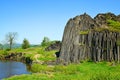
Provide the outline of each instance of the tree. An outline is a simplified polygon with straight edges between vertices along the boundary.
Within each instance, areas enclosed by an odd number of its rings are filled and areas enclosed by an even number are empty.
[[[44,37],[43,42],[42,40],[41,46],[47,46],[49,44],[50,40],[48,37]]]
[[[17,32],[10,32],[6,34],[6,40],[9,45],[9,48],[11,51],[13,44],[17,38],[18,36]]]
[[[26,49],[30,47],[29,41],[25,38],[23,41],[22,45],[22,49]]]

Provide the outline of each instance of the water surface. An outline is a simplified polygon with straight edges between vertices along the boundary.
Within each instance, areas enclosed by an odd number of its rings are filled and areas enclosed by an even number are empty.
[[[11,61],[5,62],[0,61],[0,80],[3,78],[5,78],[15,75],[25,74],[29,74],[30,72],[27,71],[26,65],[20,62]]]

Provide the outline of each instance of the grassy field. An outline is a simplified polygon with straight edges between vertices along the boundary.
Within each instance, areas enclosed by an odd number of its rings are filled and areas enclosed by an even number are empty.
[[[70,64],[66,66],[62,65],[50,65],[37,63],[33,63],[31,67],[31,72],[33,73],[29,74],[17,75],[3,80],[120,80],[120,65],[118,64],[113,63],[115,62],[99,62],[97,63],[84,61],[82,63],[78,64]],[[3,54],[1,53],[8,54],[12,52],[21,52],[25,53],[25,56],[29,56],[30,57],[35,61],[40,62],[51,61],[55,61],[56,58],[54,53],[57,51],[44,51],[45,47],[30,47],[32,48],[24,49],[26,50],[20,48],[11,50],[12,51],[0,51],[1,55]]]
[[[112,63],[106,62],[101,62],[97,63],[91,62],[84,62],[80,64],[71,64],[67,66],[59,65],[45,65],[33,64],[32,67],[32,72],[34,73],[30,74],[17,76],[10,77],[12,78],[4,79],[7,80],[24,80],[22,79],[29,80],[120,80],[120,65],[118,65],[112,66]]]

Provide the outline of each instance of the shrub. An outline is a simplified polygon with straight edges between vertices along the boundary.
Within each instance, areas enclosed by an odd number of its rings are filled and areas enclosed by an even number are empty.
[[[44,37],[43,42],[42,40],[41,46],[44,46],[42,47],[50,45],[50,39],[48,37]]]
[[[22,45],[22,49],[26,49],[30,47],[29,41],[26,39],[24,39]]]

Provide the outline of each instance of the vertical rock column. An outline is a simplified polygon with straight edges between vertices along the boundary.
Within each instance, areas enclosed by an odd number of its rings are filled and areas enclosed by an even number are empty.
[[[78,16],[77,16],[74,18],[69,20],[65,28],[63,37],[62,42],[60,53],[58,60],[59,63],[67,64],[72,63],[79,63],[80,61],[87,60],[91,60],[96,62],[99,61],[113,61],[120,62],[120,32],[110,31],[107,28],[102,30],[96,30],[97,27],[99,29],[107,26],[108,27],[106,24],[107,24],[105,20],[101,20],[103,19],[102,17],[106,18],[106,15],[99,15],[94,19],[92,19],[89,15],[85,14],[82,15]]]

